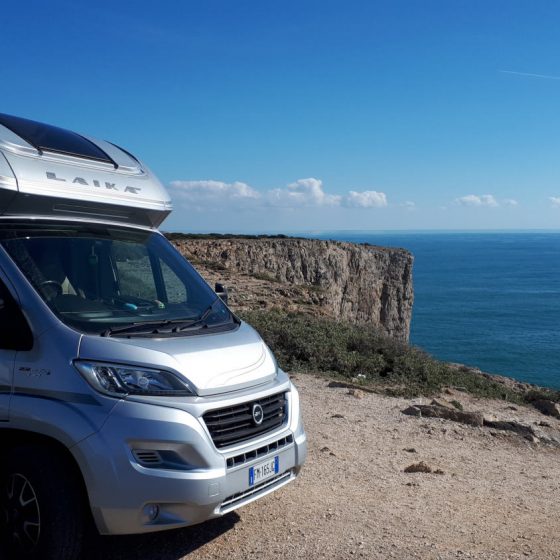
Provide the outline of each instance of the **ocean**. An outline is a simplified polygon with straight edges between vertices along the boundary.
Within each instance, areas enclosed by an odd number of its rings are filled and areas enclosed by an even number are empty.
[[[412,252],[415,258],[413,274],[415,297],[411,330],[411,343],[424,349],[439,359],[478,367],[483,371],[510,376],[522,381],[560,388],[560,232],[454,233],[425,233],[323,232],[313,237],[405,248]]]

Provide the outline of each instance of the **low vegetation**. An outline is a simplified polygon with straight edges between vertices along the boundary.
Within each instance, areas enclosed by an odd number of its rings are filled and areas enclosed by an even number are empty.
[[[245,239],[249,240],[262,239],[303,239],[296,236],[290,236],[283,234],[272,235],[262,234],[257,235],[247,234],[231,234],[209,233],[192,233],[170,232],[164,232],[166,237],[171,241],[176,241],[196,239],[221,240],[226,239]]]
[[[282,368],[291,372],[309,372],[322,374],[375,388],[382,392],[393,395],[412,396],[436,394],[445,388],[457,388],[477,396],[503,399],[517,403],[530,402],[537,397],[560,400],[560,393],[544,389],[536,389],[525,392],[517,390],[486,375],[478,373],[467,367],[459,367],[438,361],[422,350],[396,341],[381,335],[371,327],[359,326],[304,314],[279,311],[255,311],[243,312],[242,317],[257,329],[274,352]]]

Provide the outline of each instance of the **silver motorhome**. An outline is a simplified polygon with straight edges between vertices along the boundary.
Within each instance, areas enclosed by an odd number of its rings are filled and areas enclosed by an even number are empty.
[[[226,305],[227,291],[217,295],[157,229],[172,209],[168,194],[151,171],[131,154],[113,144],[40,123],[0,113],[0,448],[0,542],[14,558],[77,558],[88,522],[102,534],[132,534],[187,526],[222,515],[278,489],[296,477],[306,457],[306,438],[302,424],[298,393],[256,331],[235,316]]]

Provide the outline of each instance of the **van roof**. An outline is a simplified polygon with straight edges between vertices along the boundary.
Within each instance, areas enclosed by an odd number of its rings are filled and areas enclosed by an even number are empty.
[[[125,150],[109,142],[85,136],[69,130],[23,118],[0,113],[0,215],[21,215],[25,216],[52,215],[105,218],[110,220],[157,227],[171,211],[171,203],[168,194],[153,173],[135,157]]]
[[[80,157],[117,165],[105,152],[88,139],[74,132],[61,128],[23,118],[0,113],[0,124],[7,128],[30,144],[40,152],[47,151]]]

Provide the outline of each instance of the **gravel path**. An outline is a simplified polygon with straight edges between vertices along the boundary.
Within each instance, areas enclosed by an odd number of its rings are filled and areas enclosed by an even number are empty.
[[[411,401],[368,394],[351,395],[345,388],[328,388],[326,380],[299,374],[296,380],[302,396],[310,449],[308,461],[300,478],[280,491],[223,518],[192,528],[146,536],[101,538],[92,552],[94,558],[176,560],[188,556],[189,560],[228,559],[313,558],[481,559],[560,558],[560,450],[501,432],[465,426],[442,420],[407,417],[400,413]],[[466,408],[481,408],[501,418],[514,416],[529,422],[538,422],[546,417],[525,409],[514,411],[502,402],[477,401],[462,396]],[[422,460],[434,470],[441,469],[444,474],[404,473],[405,467]],[[546,418],[552,427],[560,428],[560,421]]]

